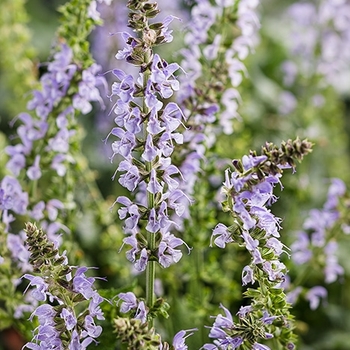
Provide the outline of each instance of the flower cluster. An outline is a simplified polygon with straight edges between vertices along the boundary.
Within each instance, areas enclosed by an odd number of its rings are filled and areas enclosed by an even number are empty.
[[[342,221],[340,209],[340,204],[341,198],[345,195],[346,189],[344,182],[337,178],[333,178],[328,191],[327,199],[322,209],[312,209],[304,222],[303,226],[304,230],[297,233],[297,239],[291,244],[292,258],[295,265],[300,266],[308,263],[313,262],[313,266],[321,268],[324,278],[324,282],[327,284],[337,281],[344,273],[344,268],[339,264],[337,255],[338,245],[336,238],[340,232],[348,234],[348,227],[344,225],[339,225]],[[288,278],[284,284],[284,288],[288,291],[287,296],[288,300],[294,305],[301,294],[309,301],[311,309],[316,309],[320,303],[320,299],[326,299],[327,295],[327,290],[322,286],[314,286],[308,290],[300,285],[296,285]]]
[[[330,85],[341,91],[349,88],[347,80],[349,72],[349,61],[350,55],[348,50],[342,49],[349,46],[350,31],[346,23],[349,19],[350,4],[344,1],[321,0],[318,4],[306,1],[293,3],[287,10],[283,18],[283,23],[288,26],[289,34],[289,40],[282,39],[287,43],[287,48],[290,54],[289,59],[284,61],[281,67],[284,77],[284,85],[287,89],[291,89],[298,77],[312,79],[317,82],[317,89],[321,90]],[[297,98],[292,92],[285,90],[280,95],[280,113],[287,114],[295,110],[297,103]],[[314,107],[321,107],[324,103],[324,97],[320,94],[314,91],[314,95],[311,100]]]
[[[253,317],[253,308],[249,306],[242,307],[237,313],[238,317],[238,322],[234,323],[232,315],[228,309],[221,305],[220,307],[224,310],[225,316],[221,314],[215,317],[214,325],[210,329],[209,337],[215,339],[213,344],[206,344],[200,349],[207,350],[232,349],[237,349],[244,343],[245,339],[249,339],[249,343],[250,349],[257,350],[269,350],[271,349],[267,346],[258,342],[259,339],[268,339],[273,338],[272,334],[268,332],[266,328],[274,322],[277,317],[275,316],[270,316],[267,311],[263,311],[261,316],[261,311],[258,312],[258,316]],[[288,349],[292,350],[295,348],[289,345]]]
[[[58,52],[54,54],[54,60],[48,63],[46,72],[41,78],[41,90],[33,90],[33,98],[27,103],[28,110],[34,110],[37,117],[33,117],[28,113],[22,113],[17,117],[22,123],[17,129],[20,142],[14,146],[7,146],[6,151],[10,158],[6,166],[15,176],[19,176],[20,172],[25,169],[27,177],[33,181],[40,179],[42,175],[42,169],[47,167],[56,171],[58,176],[64,176],[66,172],[65,163],[71,161],[69,153],[69,139],[74,135],[75,131],[71,129],[72,125],[70,118],[74,116],[76,110],[84,114],[89,113],[92,109],[91,101],[101,101],[99,90],[95,87],[104,83],[103,77],[97,76],[100,69],[98,65],[94,64],[82,72],[82,77],[78,85],[78,91],[72,95],[72,105],[64,106],[56,118],[55,122],[57,129],[48,131],[52,120],[48,119],[55,109],[59,109],[63,104],[63,99],[67,94],[73,78],[79,69],[73,62],[73,51],[66,45],[62,45]],[[47,145],[45,149],[49,158],[38,155],[32,160],[33,164],[28,164],[31,160],[31,154],[36,152],[43,139],[47,139]]]
[[[177,262],[181,257],[182,253],[177,247],[183,244],[183,240],[174,236],[168,231],[174,223],[169,217],[169,210],[182,217],[184,211],[183,201],[188,199],[179,187],[180,170],[172,163],[171,158],[175,145],[183,143],[183,137],[177,130],[183,123],[185,118],[179,106],[173,102],[166,102],[180,86],[174,74],[181,67],[175,63],[168,63],[152,51],[152,46],[172,41],[171,30],[167,27],[174,19],[173,15],[166,17],[162,23],[148,24],[148,18],[153,18],[158,12],[157,5],[143,2],[138,5],[132,3],[128,5],[131,12],[129,24],[136,32],[142,32],[140,39],[122,32],[126,47],[117,53],[116,58],[125,60],[141,68],[137,79],[119,69],[112,70],[118,81],[113,83],[111,98],[118,96],[113,108],[117,127],[113,128],[109,135],[117,136],[117,140],[112,143],[113,158],[117,155],[122,158],[116,171],[120,173],[119,183],[132,192],[138,190],[144,198],[138,203],[134,203],[125,196],[118,197],[115,202],[123,205],[118,211],[120,219],[125,221],[124,232],[130,235],[123,240],[125,244],[131,245],[132,249],[127,252],[127,258],[134,263],[135,268],[140,271],[145,270],[149,260],[157,260],[163,268]],[[140,232],[142,228],[152,234],[154,244],[150,244],[146,237]]]
[[[181,160],[180,170],[184,179],[180,186],[187,195],[193,195],[195,184],[206,159],[210,158],[208,150],[215,146],[216,135],[222,133],[229,134],[233,133],[233,126],[232,119],[239,118],[238,109],[241,98],[237,88],[241,84],[245,70],[243,61],[253,49],[257,42],[257,31],[259,27],[259,20],[255,11],[259,1],[216,1],[215,3],[205,0],[194,5],[191,11],[191,20],[187,25],[188,30],[185,36],[186,48],[180,51],[182,59],[182,66],[186,73],[180,77],[181,89],[177,96],[180,105],[186,115],[188,128],[183,132],[185,147],[180,154]],[[186,208],[184,217],[190,218],[188,203],[184,202]],[[221,32],[223,23],[227,23],[224,32]],[[212,75],[216,77],[213,81],[207,78]]]
[[[40,324],[32,341],[26,344],[26,348],[35,350],[52,348],[59,349],[85,349],[90,343],[95,342],[102,331],[102,327],[95,324],[95,320],[105,320],[100,305],[103,299],[94,288],[95,278],[86,276],[87,267],[75,267],[69,266],[65,255],[60,255],[53,243],[49,241],[45,233],[29,222],[26,226],[27,238],[26,242],[30,255],[30,262],[34,269],[35,274],[26,274],[22,277],[30,281],[28,287],[32,286],[31,296],[39,302],[51,302],[39,305],[31,315],[30,320],[37,316]]]
[[[1,205],[2,213],[1,218],[6,228],[6,232],[11,233],[10,223],[14,221],[18,215],[28,217],[39,222],[53,240],[60,240],[56,235],[59,229],[70,230],[57,220],[59,214],[65,207],[64,202],[65,198],[57,193],[57,198],[46,195],[37,200],[38,192],[42,190],[37,184],[40,179],[46,180],[48,174],[62,178],[66,175],[67,166],[75,161],[70,148],[75,139],[76,129],[74,118],[76,111],[86,114],[90,112],[92,108],[91,101],[101,101],[100,93],[97,87],[104,84],[104,78],[98,76],[99,66],[94,64],[82,71],[73,62],[73,51],[64,43],[54,55],[52,61],[47,64],[47,72],[43,74],[40,80],[41,88],[33,91],[33,98],[27,103],[28,110],[32,110],[34,115],[27,113],[20,113],[13,123],[20,121],[21,123],[17,128],[18,142],[14,145],[6,146],[5,151],[9,157],[6,167],[12,174],[4,177],[1,182]],[[14,240],[9,234],[9,247],[13,252],[14,259],[19,260],[18,250],[22,250],[23,242],[12,244]],[[69,94],[71,98],[72,103],[67,103],[65,98]]]
[[[292,253],[292,258],[295,264],[300,265],[305,263],[313,259],[313,255],[318,253],[321,248],[323,252],[323,269],[326,283],[331,283],[337,280],[338,276],[343,275],[343,268],[338,264],[336,255],[337,247],[337,242],[332,239],[332,230],[340,218],[340,214],[338,210],[338,206],[339,198],[345,194],[345,185],[341,179],[333,179],[328,192],[328,198],[322,210],[315,209],[311,210],[308,217],[304,223],[304,231],[299,231],[297,240],[291,245]]]
[[[206,0],[199,2],[192,8],[191,21],[188,25],[189,30],[184,39],[188,47],[182,51],[183,59],[182,65],[187,74],[182,79],[182,87],[179,97],[182,104],[189,109],[185,112],[193,117],[195,125],[211,124],[215,121],[217,112],[220,110],[219,122],[224,133],[228,134],[232,133],[232,119],[238,117],[237,109],[240,97],[237,87],[242,83],[242,75],[245,71],[243,61],[254,48],[257,43],[257,32],[260,26],[256,11],[259,1],[242,0],[237,2],[232,0],[226,1],[218,1],[214,4]],[[216,75],[215,81],[204,81],[209,73]],[[221,25],[226,20],[228,24],[226,32],[221,33]],[[216,131],[211,126],[210,131]]]
[[[280,147],[269,144],[262,148],[262,154],[258,155],[254,152],[240,160],[233,160],[235,171],[226,170],[225,179],[222,190],[227,199],[222,203],[223,210],[231,213],[234,219],[233,225],[229,227],[219,223],[213,231],[212,237],[216,246],[224,249],[227,244],[235,243],[246,248],[251,256],[251,262],[242,269],[242,285],[253,284],[257,281],[260,287],[256,290],[248,289],[245,295],[252,298],[251,311],[250,315],[252,324],[259,324],[259,313],[264,306],[266,312],[280,319],[283,324],[289,324],[288,330],[281,331],[279,342],[290,347],[293,342],[292,326],[285,295],[281,287],[286,273],[286,267],[280,260],[280,255],[287,250],[279,239],[280,219],[276,218],[267,207],[277,200],[273,193],[274,186],[280,182],[283,169],[295,167],[295,160],[300,160],[311,151],[311,143],[306,140],[284,141]],[[235,331],[235,337],[230,339],[237,347],[244,342],[251,342],[251,337],[241,335]],[[216,332],[215,323],[210,336],[217,339],[216,344],[222,345],[220,332]],[[241,321],[247,322],[244,315]],[[259,332],[259,337],[265,338]],[[254,345],[258,350],[260,345]],[[230,324],[233,329],[237,328]],[[225,346],[230,346],[228,342]]]

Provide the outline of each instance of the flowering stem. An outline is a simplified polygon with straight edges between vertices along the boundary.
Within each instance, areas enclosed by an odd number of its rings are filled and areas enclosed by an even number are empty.
[[[152,307],[155,301],[154,287],[155,277],[155,267],[156,261],[149,261],[146,268],[146,305],[150,308]],[[152,253],[156,247],[155,236],[152,232],[147,232],[147,236],[148,248]],[[148,208],[151,209],[154,207],[154,194],[147,191],[147,198]],[[147,83],[150,77],[150,72],[148,68],[144,73],[143,88],[146,89]],[[146,101],[143,97],[143,111],[146,115],[149,111],[148,107],[146,105]],[[146,162],[146,168],[148,172],[151,172],[153,166],[152,162]],[[144,129],[145,137],[146,141],[148,135],[147,128],[147,123],[145,123]],[[153,325],[153,318],[149,322],[150,329]]]

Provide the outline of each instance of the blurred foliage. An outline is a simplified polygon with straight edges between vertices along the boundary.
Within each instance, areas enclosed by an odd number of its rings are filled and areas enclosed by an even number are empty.
[[[31,44],[31,33],[27,26],[29,18],[24,6],[26,0],[2,0],[0,14],[0,54],[1,58],[0,63],[0,122],[1,130],[6,130],[6,121],[10,120],[12,116],[18,113],[25,108],[26,98],[27,94],[36,84],[37,71],[33,61],[35,57],[35,50]]]

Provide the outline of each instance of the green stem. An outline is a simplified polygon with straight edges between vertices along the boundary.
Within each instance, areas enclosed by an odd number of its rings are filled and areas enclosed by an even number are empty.
[[[147,265],[146,272],[146,302],[148,306],[148,307],[152,307],[155,301],[154,287],[155,275],[155,266],[156,262],[154,261],[149,261]],[[148,242],[150,250],[154,249],[155,243],[155,235],[152,233],[148,232],[147,239],[148,237]]]
[[[146,305],[151,309],[155,302],[154,284],[155,280],[155,271],[156,261],[148,261],[146,269]],[[155,233],[147,232],[148,251],[150,250],[152,256],[156,246]],[[149,211],[155,206],[154,199],[154,194],[147,192],[147,200]],[[147,69],[144,73],[144,79],[143,84],[145,89],[151,72]],[[146,162],[146,168],[149,173],[151,172],[153,166],[152,162]],[[149,112],[144,99],[143,100],[143,111],[146,115]],[[144,127],[145,135],[145,141],[147,138],[147,133],[146,126],[146,122]],[[149,320],[149,324],[150,328],[153,327],[153,320]]]
[[[156,261],[148,261],[146,269],[146,303],[149,308],[151,308],[155,301],[154,287],[155,277],[155,267]],[[150,250],[152,255],[156,247],[155,233],[147,232],[148,249]],[[147,192],[148,204],[148,208],[154,208],[154,194]],[[152,164],[147,161],[147,169],[150,171]],[[153,325],[153,320],[149,320],[149,324],[151,328]]]

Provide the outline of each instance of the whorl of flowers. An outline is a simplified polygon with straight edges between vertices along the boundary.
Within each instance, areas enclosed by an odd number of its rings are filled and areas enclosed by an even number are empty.
[[[30,254],[29,260],[34,270],[33,274],[26,274],[22,276],[29,281],[29,287],[36,287],[31,292],[32,297],[40,302],[51,302],[40,304],[32,314],[30,318],[38,317],[39,325],[31,342],[27,343],[25,347],[32,350],[43,349],[85,349],[90,343],[95,342],[102,331],[102,327],[95,324],[95,320],[105,320],[100,305],[103,299],[94,288],[95,278],[86,276],[87,267],[74,267],[68,265],[67,257],[59,254],[53,243],[47,239],[47,235],[33,224],[27,223],[25,231],[27,235],[26,243]]]
[[[181,251],[176,248],[184,243],[180,238],[176,238],[169,230],[173,223],[169,218],[169,210],[179,217],[184,213],[183,199],[189,200],[179,188],[180,171],[172,162],[171,156],[175,146],[183,143],[183,137],[177,130],[186,118],[177,104],[169,101],[175,91],[179,90],[179,83],[174,74],[181,67],[175,63],[168,63],[152,51],[154,46],[172,41],[171,30],[167,27],[175,18],[169,15],[160,23],[149,23],[149,19],[154,18],[159,12],[157,4],[144,1],[129,1],[129,26],[140,36],[134,37],[126,33],[121,34],[126,44],[125,48],[117,53],[116,58],[123,59],[139,68],[139,73],[136,78],[119,69],[112,70],[117,80],[113,83],[111,98],[117,97],[114,107],[116,127],[109,133],[118,139],[112,143],[113,159],[117,154],[121,159],[115,174],[120,173],[118,182],[132,192],[141,191],[137,198],[143,197],[141,202],[135,203],[125,196],[120,196],[115,201],[123,206],[118,210],[119,216],[125,223],[124,230],[129,236],[124,239],[124,243],[133,247],[127,253],[127,258],[134,263],[135,268],[140,271],[145,270],[149,260],[158,261],[161,266],[166,267],[179,261],[182,255]],[[141,232],[143,230],[151,234],[150,240]]]
[[[279,239],[280,219],[275,217],[267,207],[277,200],[273,193],[274,186],[279,183],[284,168],[295,168],[295,161],[300,160],[311,151],[311,143],[306,140],[302,141],[298,139],[291,141],[283,142],[280,147],[268,143],[262,149],[261,156],[252,151],[249,156],[245,156],[240,160],[233,160],[234,171],[226,170],[225,175],[225,180],[222,191],[227,198],[222,204],[223,211],[231,213],[233,220],[232,226],[228,227],[220,223],[214,228],[212,237],[215,245],[223,249],[228,244],[233,243],[245,248],[251,256],[250,263],[243,268],[242,275],[242,285],[258,283],[258,289],[249,289],[244,293],[253,300],[248,311],[240,316],[240,325],[233,324],[232,317],[226,316],[229,320],[227,325],[218,320],[211,329],[210,337],[216,339],[215,343],[225,349],[229,349],[230,344],[237,347],[245,342],[252,345],[254,349],[269,349],[256,344],[260,338],[278,337],[279,341],[286,346],[291,348],[294,338],[292,331],[292,321],[289,315],[289,306],[280,284],[284,279],[286,272],[286,267],[280,260],[280,255],[287,249]],[[251,326],[259,324],[259,320],[264,320],[263,310],[270,322],[261,322],[270,325],[269,336],[263,336],[263,332],[253,332]],[[209,345],[204,349],[211,349]]]

